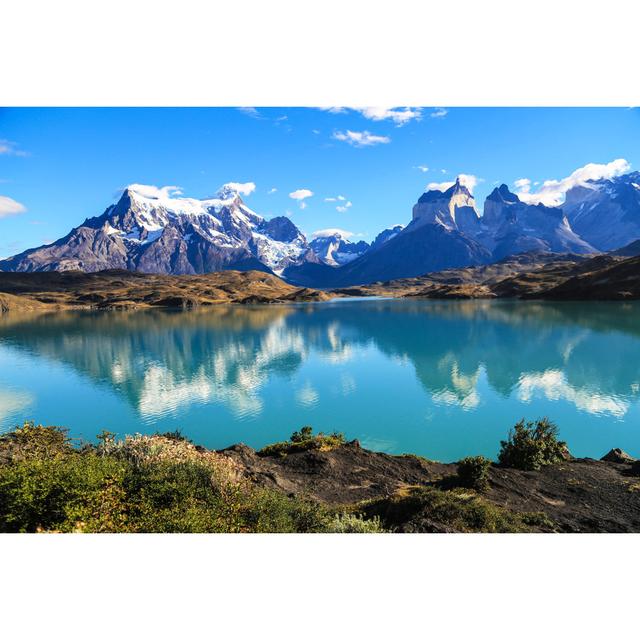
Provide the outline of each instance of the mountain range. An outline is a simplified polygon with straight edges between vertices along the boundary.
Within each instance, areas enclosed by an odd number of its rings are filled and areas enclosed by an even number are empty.
[[[482,216],[478,212],[473,195],[459,180],[445,190],[427,190],[414,205],[410,223],[383,230],[371,244],[364,241],[353,242],[340,230],[327,231],[309,240],[286,215],[268,219],[251,210],[232,186],[225,186],[213,197],[201,200],[174,196],[142,185],[132,185],[101,215],[88,219],[56,242],[32,249],[0,261],[0,271],[57,271],[78,270],[88,272],[117,269],[164,274],[199,274],[223,270],[257,270],[275,274],[296,285],[319,287],[340,287],[415,276],[444,269],[489,264],[511,255],[533,251],[579,254],[591,254],[616,250],[640,238],[640,171],[613,178],[586,182],[567,191],[565,203],[560,208],[524,202],[504,184],[495,188],[485,201]]]

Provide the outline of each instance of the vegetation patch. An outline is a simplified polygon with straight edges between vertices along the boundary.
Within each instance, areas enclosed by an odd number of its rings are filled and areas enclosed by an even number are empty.
[[[356,528],[359,524],[349,521],[336,523],[335,512],[319,503],[261,488],[239,478],[235,464],[226,457],[211,451],[202,451],[184,439],[174,436],[131,436],[119,441],[106,431],[101,434],[97,445],[72,446],[63,429],[26,424],[0,437],[0,532],[9,532],[332,532],[338,526]]]
[[[482,490],[486,488],[488,484],[488,476],[491,465],[491,461],[483,456],[474,456],[470,457],[466,457],[458,462],[457,475],[457,479],[460,486],[477,490]]]
[[[367,518],[379,517],[382,525],[386,529],[407,532],[417,531],[452,532],[515,533],[541,529],[553,530],[553,524],[544,514],[530,513],[520,514],[494,504],[473,492],[459,488],[447,491],[431,487],[415,487],[392,497],[373,501],[363,505],[362,510]]]
[[[501,441],[501,446],[498,458],[499,463],[503,466],[530,471],[540,470],[544,466],[567,460],[570,456],[566,443],[558,439],[558,427],[545,417],[534,422],[526,422],[522,420],[516,424],[510,432],[507,441]]]
[[[314,435],[311,427],[305,426],[291,435],[290,440],[276,443],[269,445],[258,451],[258,455],[263,456],[285,456],[291,453],[310,450],[329,451],[345,444],[346,440],[344,434],[335,432],[331,434],[326,435],[321,432]]]
[[[336,515],[329,526],[329,532],[334,533],[380,533],[385,532],[379,517],[375,516],[370,519],[366,519],[362,514],[346,513]]]

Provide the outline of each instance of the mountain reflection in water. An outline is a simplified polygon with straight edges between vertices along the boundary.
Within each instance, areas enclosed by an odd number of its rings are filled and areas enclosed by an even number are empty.
[[[66,425],[73,434],[90,438],[104,427],[121,434],[181,429],[184,434],[207,446],[220,447],[242,440],[255,447],[284,437],[305,423],[319,430],[339,430],[373,448],[450,460],[473,452],[494,456],[499,442],[516,419],[547,415],[556,421],[576,454],[599,456],[614,445],[640,453],[638,393],[640,388],[640,305],[633,303],[551,303],[492,301],[425,301],[363,300],[305,305],[245,307],[226,306],[197,311],[161,311],[74,313],[0,317],[0,429],[9,428],[24,418]]]

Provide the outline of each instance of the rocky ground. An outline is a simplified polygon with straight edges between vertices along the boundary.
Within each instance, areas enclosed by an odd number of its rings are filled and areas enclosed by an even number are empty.
[[[525,471],[493,465],[489,471],[488,486],[479,492],[461,490],[457,484],[457,463],[445,464],[410,455],[396,456],[368,451],[354,441],[326,451],[318,450],[295,451],[284,455],[263,455],[244,445],[236,445],[222,452],[234,461],[248,478],[262,486],[279,490],[294,496],[307,496],[332,506],[353,507],[357,505],[367,513],[380,516],[384,526],[399,532],[440,532],[485,530],[481,525],[475,530],[472,522],[453,523],[449,513],[441,509],[434,515],[433,498],[440,500],[470,501],[473,508],[488,506],[496,508],[500,515],[522,517],[527,524],[524,530],[546,532],[640,532],[640,479],[631,474],[633,458],[626,458],[623,452],[613,453],[603,460],[572,459],[545,467],[538,471]],[[429,499],[428,505],[415,497],[426,491]]]
[[[158,275],[116,270],[93,273],[85,273],[76,271],[24,273],[6,272],[0,273],[0,311],[19,310],[49,310],[74,308],[85,309],[111,309],[157,307],[174,307],[187,308],[228,303],[275,303],[325,300],[331,297],[329,293],[289,285],[276,276],[257,271],[226,271],[194,276]]]
[[[343,295],[413,297],[446,299],[475,298],[505,298],[571,300],[627,300],[640,298],[640,257],[626,258],[616,255],[581,256],[570,254],[537,253],[520,254],[488,266],[453,269],[425,275],[420,277],[375,283],[371,285],[341,289],[334,292]]]

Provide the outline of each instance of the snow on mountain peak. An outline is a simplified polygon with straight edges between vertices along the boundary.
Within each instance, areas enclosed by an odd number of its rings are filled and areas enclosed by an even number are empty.
[[[238,195],[248,196],[255,191],[256,187],[255,183],[251,182],[242,183],[236,182],[227,182],[217,192],[217,197],[224,200],[236,197]]]

